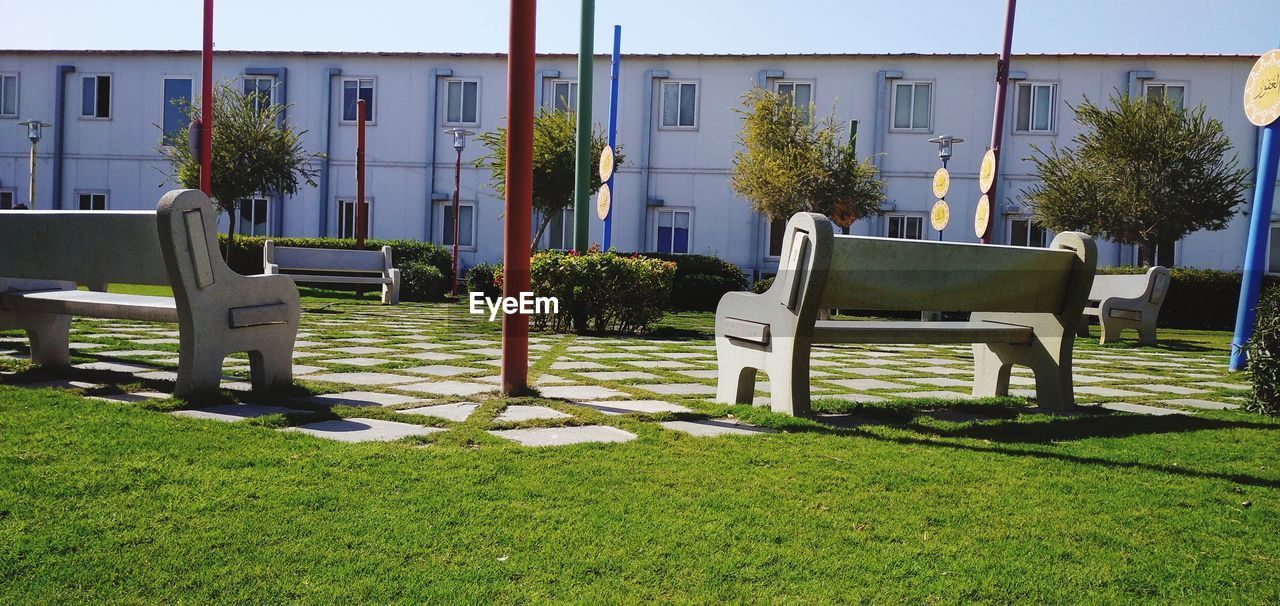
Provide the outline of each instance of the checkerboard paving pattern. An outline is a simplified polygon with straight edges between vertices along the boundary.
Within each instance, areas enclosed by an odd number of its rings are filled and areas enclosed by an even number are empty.
[[[436,304],[391,306],[306,300],[295,355],[295,380],[314,395],[257,399],[244,392],[243,403],[172,411],[179,417],[224,421],[284,417],[280,430],[347,442],[411,439],[429,442],[469,423],[502,443],[538,446],[634,440],[639,432],[671,432],[699,438],[766,435],[771,431],[729,417],[729,408],[715,403],[715,346],[710,339],[673,340],[626,336],[586,336],[534,333],[530,341],[531,378],[544,399],[526,403],[498,399],[499,325],[465,313],[463,305]],[[1103,348],[1081,339],[1075,354],[1077,403],[1124,414],[1185,415],[1240,407],[1249,385],[1225,372],[1226,352]],[[826,401],[863,403],[917,400],[923,407],[970,400],[971,347],[965,346],[884,345],[820,347],[814,351],[811,389],[819,410]],[[168,398],[177,361],[177,332],[167,325],[77,318],[73,325],[74,368],[66,377],[34,379],[28,386],[78,390],[97,400],[125,403],[151,403]],[[12,330],[0,334],[0,369],[21,370],[27,351],[26,337]],[[247,392],[249,367],[246,355],[226,359],[224,388]],[[1011,382],[1014,396],[1034,396],[1034,381],[1028,370],[1016,367]],[[816,420],[839,427],[865,423],[844,415],[822,415]],[[943,410],[929,413],[939,420],[962,422],[982,417]],[[771,386],[761,372],[755,404],[767,406]],[[4,373],[0,381],[19,382],[24,375]]]

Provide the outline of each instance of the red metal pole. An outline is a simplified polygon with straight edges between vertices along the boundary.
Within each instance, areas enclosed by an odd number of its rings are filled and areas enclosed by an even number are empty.
[[[356,182],[357,195],[356,214],[356,227],[355,232],[357,249],[361,250],[365,249],[365,240],[367,236],[367,205],[365,201],[365,121],[366,111],[364,99],[358,99],[356,103],[357,117]]]
[[[1009,69],[1016,5],[1016,0],[1008,0],[1005,19],[1003,46],[997,63],[996,90],[992,135],[990,146],[995,159],[992,186],[987,198],[988,202],[987,216],[988,220],[986,229],[981,238],[982,244],[990,244],[994,221],[996,217],[997,198],[999,182],[998,177],[1000,166],[1000,151],[1003,129]]]
[[[507,164],[505,212],[504,265],[503,296],[519,297],[521,292],[530,292],[530,251],[532,203],[532,173],[536,0],[511,0],[510,6],[507,103],[509,126],[506,155]],[[517,395],[527,391],[528,351],[528,317],[520,314],[503,315],[502,360],[502,392],[507,395]]]
[[[456,297],[457,293],[459,262],[459,237],[460,231],[459,226],[460,222],[459,218],[460,206],[460,178],[461,156],[462,150],[458,148],[455,172],[455,189],[453,199],[453,210],[452,257],[453,265],[452,276],[453,284],[451,294]]]
[[[212,134],[213,118],[213,0],[204,0],[201,98],[200,119],[200,189],[207,196],[211,195]]]

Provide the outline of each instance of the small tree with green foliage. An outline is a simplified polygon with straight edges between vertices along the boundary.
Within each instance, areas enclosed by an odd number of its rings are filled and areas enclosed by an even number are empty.
[[[1221,121],[1206,117],[1204,104],[1192,109],[1177,108],[1171,101],[1124,97],[1112,96],[1111,107],[1100,107],[1087,100],[1073,110],[1084,131],[1072,138],[1074,148],[1051,148],[1047,153],[1033,146],[1033,160],[1041,182],[1023,191],[1023,199],[1033,210],[1033,217],[1039,224],[1056,231],[1079,230],[1123,244],[1138,245],[1143,264],[1154,264],[1157,244],[1171,243],[1196,230],[1223,230],[1235,213],[1247,183],[1247,170],[1240,169]]]
[[[235,218],[239,202],[254,195],[269,194],[292,196],[298,192],[302,181],[314,188],[319,170],[312,166],[312,161],[324,157],[321,153],[310,154],[304,149],[301,139],[306,131],[295,131],[284,118],[286,105],[261,103],[257,93],[243,94],[228,82],[217,86],[213,107],[211,182],[212,199],[219,209],[230,214],[229,237],[234,238],[237,222]],[[200,163],[188,147],[189,126],[185,126],[164,141],[169,147],[161,150],[169,159],[169,179],[185,188],[198,189],[200,178]],[[184,113],[192,122],[200,119],[199,104],[181,104]]]
[[[576,144],[576,119],[573,113],[540,109],[534,118],[533,163],[533,209],[541,213],[542,217],[531,248],[531,252],[537,249],[541,237],[552,218],[574,205]],[[487,147],[488,153],[475,161],[475,166],[479,168],[487,166],[490,170],[493,187],[500,197],[505,197],[507,127],[499,127],[495,131],[482,133],[477,138]],[[590,191],[597,191],[602,183],[597,170],[601,154],[608,141],[602,131],[593,131],[591,143],[591,164]],[[625,159],[620,146],[614,150],[616,166],[621,166]]]
[[[847,143],[842,143],[842,127],[832,114],[815,121],[814,106],[797,107],[791,95],[775,93],[756,87],[742,97],[743,109],[736,109],[743,121],[738,140],[742,147],[733,156],[732,186],[736,193],[746,199],[754,209],[765,214],[772,220],[784,220],[799,212],[814,212],[824,214],[842,227],[848,227],[856,218],[879,214],[884,200],[884,184],[870,158],[859,162],[855,154],[852,136]]]

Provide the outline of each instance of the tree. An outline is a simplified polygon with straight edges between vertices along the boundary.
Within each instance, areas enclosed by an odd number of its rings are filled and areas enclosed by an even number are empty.
[[[275,194],[289,196],[298,193],[301,181],[314,188],[319,170],[312,166],[312,160],[324,157],[322,153],[310,154],[304,149],[301,140],[306,131],[296,131],[284,120],[285,104],[260,104],[259,93],[243,94],[230,84],[222,83],[217,87],[213,112],[211,184],[212,198],[219,210],[229,213],[233,220],[229,221],[229,236],[234,238],[237,222],[234,218],[240,201],[256,194]],[[184,188],[199,188],[200,164],[187,145],[189,126],[185,126],[165,141],[170,147],[163,150],[169,161],[169,178]],[[183,104],[182,109],[189,120],[195,121],[200,119],[199,104]]]
[[[816,212],[825,215],[842,227],[848,227],[857,218],[881,213],[880,203],[884,201],[884,184],[870,158],[860,163],[855,154],[852,136],[846,145],[840,142],[843,129],[832,114],[817,121],[813,121],[814,107],[797,107],[791,95],[775,93],[756,87],[741,98],[745,109],[736,109],[743,121],[738,139],[742,149],[735,152],[732,169],[732,186],[736,193],[748,200],[754,209],[765,214],[772,220],[784,220],[799,212]]]
[[[1157,245],[1169,244],[1196,230],[1224,230],[1241,202],[1248,172],[1239,168],[1221,121],[1205,117],[1205,105],[1183,110],[1169,101],[1114,95],[1111,99],[1112,107],[1102,108],[1086,100],[1073,110],[1084,131],[1072,138],[1074,149],[1053,147],[1047,153],[1033,146],[1033,158],[1041,182],[1023,191],[1022,198],[1033,210],[1033,219],[1050,230],[1080,230],[1123,244],[1138,245],[1143,264],[1154,264]]]
[[[573,113],[540,109],[534,118],[533,155],[533,208],[543,214],[530,251],[536,250],[541,236],[553,217],[574,205],[576,141],[576,121]],[[475,167],[489,166],[493,186],[499,196],[505,196],[507,128],[499,127],[495,131],[482,133],[477,138],[488,148],[488,153],[475,161]],[[591,167],[598,166],[600,156],[608,141],[603,132],[594,131],[591,143]],[[599,190],[602,181],[594,168],[591,172],[591,191]],[[619,145],[615,151],[615,166],[621,166],[625,158]]]

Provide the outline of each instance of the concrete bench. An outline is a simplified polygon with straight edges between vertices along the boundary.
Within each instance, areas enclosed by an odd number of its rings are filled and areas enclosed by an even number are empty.
[[[718,363],[718,400],[723,403],[752,403],[757,370],[765,370],[771,384],[771,409],[796,416],[810,414],[810,351],[813,344],[933,344],[972,343],[975,363],[972,394],[979,396],[1007,395],[1011,368],[1015,363],[1033,369],[1039,405],[1058,411],[1074,408],[1071,358],[1075,333],[1096,266],[1096,245],[1088,235],[1071,232],[1059,234],[1048,249],[977,245],[834,235],[833,224],[820,214],[799,213],[786,226],[779,276],[765,293],[729,292],[718,303],[715,328]],[[876,311],[946,310],[972,312],[969,322],[817,321],[819,309],[842,308]]]
[[[69,329],[72,316],[178,323],[179,329],[179,364],[174,394],[183,396],[215,390],[220,386],[223,361],[231,353],[248,352],[254,389],[271,390],[292,384],[292,354],[299,321],[299,296],[295,284],[283,277],[238,275],[225,264],[218,247],[215,229],[216,213],[206,196],[195,190],[174,190],[162,196],[156,211],[40,211],[0,214],[0,282],[0,329],[21,328],[30,336],[32,363],[44,366],[69,366]],[[76,284],[111,284],[170,285],[173,298],[76,290]]]
[[[1087,337],[1090,317],[1098,318],[1101,329],[1100,344],[1118,341],[1123,330],[1130,329],[1137,331],[1140,345],[1154,345],[1157,341],[1157,318],[1168,289],[1170,278],[1168,268],[1155,266],[1148,269],[1145,275],[1099,275],[1094,280],[1079,328],[1079,335]]]
[[[264,273],[271,275],[286,275],[296,282],[359,285],[380,285],[382,289],[382,304],[398,305],[400,301],[400,270],[392,267],[392,251],[390,246],[384,246],[378,251],[303,248],[276,246],[272,240],[266,240],[264,247]]]

